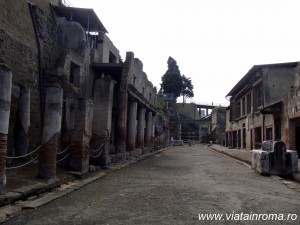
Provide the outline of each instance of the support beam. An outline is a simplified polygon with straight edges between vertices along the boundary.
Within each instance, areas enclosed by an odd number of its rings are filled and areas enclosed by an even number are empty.
[[[4,64],[0,64],[0,195],[5,194],[6,180],[6,166],[7,144],[7,137],[9,126],[10,107],[11,103],[12,78],[12,73],[10,69]]]
[[[145,142],[145,146],[147,147],[151,147],[152,145],[152,141],[153,125],[153,119],[152,112],[148,111],[147,110],[146,117],[146,127]]]
[[[112,128],[112,113],[114,98],[114,82],[109,75],[108,77],[96,79],[94,85],[94,106],[93,121],[92,134],[91,145],[91,149],[98,149],[103,144],[104,148],[102,156],[95,159],[91,159],[93,164],[106,166],[111,162],[109,154],[109,150],[110,146],[109,139],[111,134]]]
[[[52,178],[56,176],[56,155],[58,147],[58,142],[61,130],[62,111],[63,93],[62,88],[58,87],[48,87],[46,93],[46,101],[44,121],[42,140],[42,146],[40,150],[39,156],[38,173],[38,177],[43,179],[47,179]]]
[[[78,98],[77,103],[75,110],[74,120],[75,124],[74,129],[72,133],[72,136],[70,148],[70,169],[83,173],[87,173],[89,169],[89,153],[90,139],[92,135],[92,130],[93,108],[93,103],[91,100],[79,99]]]
[[[126,141],[127,121],[127,106],[128,96],[127,92],[120,92],[118,98],[118,114],[117,121],[116,140],[116,152],[119,153],[124,153],[126,149]]]
[[[146,108],[142,107],[138,109],[138,125],[137,140],[136,147],[140,149],[143,149],[144,147],[144,134],[145,122],[145,118]]]
[[[136,140],[136,125],[137,107],[137,102],[133,101],[130,101],[128,105],[128,117],[127,142],[127,150],[129,151],[133,151],[135,150]]]

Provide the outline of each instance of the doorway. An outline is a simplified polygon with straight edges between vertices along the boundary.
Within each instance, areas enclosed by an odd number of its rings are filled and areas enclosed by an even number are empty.
[[[298,158],[300,158],[300,126],[296,126],[295,129],[295,134],[296,146],[296,150],[298,154]]]

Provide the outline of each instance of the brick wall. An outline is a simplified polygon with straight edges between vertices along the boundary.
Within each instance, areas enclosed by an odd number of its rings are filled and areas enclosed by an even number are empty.
[[[40,144],[41,140],[41,122],[39,81],[38,58],[38,50],[30,11],[27,1],[11,0],[9,1],[0,1],[0,6],[1,10],[0,17],[0,56],[4,58],[4,62],[11,68],[13,75],[13,84],[16,86],[20,85],[29,88],[31,93],[30,106],[31,114],[29,134],[29,143],[31,149]],[[54,66],[57,60],[59,53],[58,49],[59,36],[56,32],[56,27],[53,21],[49,5],[50,2],[57,4],[57,0],[37,0],[32,2],[37,5],[34,10],[39,22],[38,26],[44,35],[41,42],[43,51],[42,60],[42,64],[44,68],[50,68]],[[18,100],[18,95],[12,103],[13,107],[13,110],[17,110]],[[10,124],[10,136],[13,132],[13,124]],[[16,114],[16,112],[12,112],[12,116]]]

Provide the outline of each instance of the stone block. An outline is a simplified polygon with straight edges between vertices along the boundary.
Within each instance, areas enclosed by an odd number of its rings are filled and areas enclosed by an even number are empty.
[[[287,150],[287,154],[290,154],[291,164],[291,171],[292,175],[294,173],[298,173],[298,155],[297,151],[291,150]]]
[[[171,140],[170,145],[175,146],[183,146],[183,140]]]
[[[264,151],[268,151],[269,152],[273,151],[273,144],[272,140],[267,140],[263,142],[262,145],[262,150]]]
[[[269,153],[270,167],[270,174],[275,175],[286,175],[290,173],[291,169],[289,168],[291,163],[290,162],[290,158],[288,154],[286,154],[286,147],[284,142],[282,141],[275,141],[273,145],[273,151]]]
[[[21,199],[22,198],[22,194],[17,192],[9,192],[5,194],[0,196],[0,206],[7,205],[17,201]]]
[[[265,175],[269,175],[270,173],[270,169],[269,164],[270,166],[269,158],[269,154],[267,151],[259,150],[254,150],[252,151],[252,155],[251,168],[253,169],[261,174]]]

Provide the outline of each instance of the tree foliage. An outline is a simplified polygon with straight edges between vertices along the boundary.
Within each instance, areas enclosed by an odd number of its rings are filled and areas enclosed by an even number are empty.
[[[171,57],[169,57],[168,60],[168,69],[161,79],[162,79],[161,87],[163,91],[164,94],[174,94],[175,98],[179,97],[181,95],[181,91],[183,87],[182,79],[181,76],[179,68],[177,65],[177,62]]]
[[[169,56],[168,61],[168,69],[161,79],[162,80],[161,87],[163,91],[163,94],[173,94],[175,98],[177,98],[182,95],[183,97],[183,101],[185,101],[185,98],[189,98],[194,97],[193,88],[191,78],[189,78],[184,75],[181,76],[181,74],[178,66],[176,60]]]
[[[157,106],[156,104],[158,116],[160,118],[162,118],[164,114],[166,109],[166,105],[164,99],[162,91],[162,89],[160,89],[157,95]]]
[[[190,98],[194,97],[192,81],[191,82],[191,78],[187,77],[184,75],[182,75],[182,81],[183,85],[182,87],[181,94],[183,97],[183,102],[185,102],[185,98]]]

